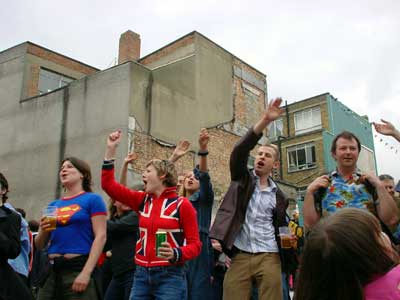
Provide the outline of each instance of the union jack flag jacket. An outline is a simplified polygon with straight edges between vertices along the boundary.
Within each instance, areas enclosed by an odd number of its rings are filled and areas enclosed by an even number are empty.
[[[139,237],[136,247],[135,264],[146,267],[163,266],[169,266],[173,264],[167,260],[156,256],[155,245],[156,247],[156,231],[162,231],[167,232],[167,242],[169,242],[172,248],[176,249],[177,259],[176,263],[181,265],[186,261],[196,258],[199,254],[201,250],[201,243],[199,237],[196,212],[189,200],[184,197],[179,197],[176,192],[176,187],[166,188],[158,198],[154,195],[145,192],[132,190],[117,182],[114,178],[114,168],[113,164],[104,164],[102,172],[101,183],[103,189],[111,198],[129,206],[139,214]]]

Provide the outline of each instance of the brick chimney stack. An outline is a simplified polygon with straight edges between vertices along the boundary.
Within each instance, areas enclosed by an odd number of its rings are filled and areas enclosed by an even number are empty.
[[[140,57],[140,43],[141,45],[140,35],[130,30],[129,30],[122,34],[121,34],[119,42],[119,51],[118,64],[121,64],[128,61],[137,61]]]

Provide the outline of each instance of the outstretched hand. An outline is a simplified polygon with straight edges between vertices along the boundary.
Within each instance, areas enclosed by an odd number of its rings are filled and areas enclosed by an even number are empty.
[[[183,156],[189,151],[190,143],[189,141],[185,140],[180,140],[177,144],[177,145],[169,159],[169,161],[173,163],[175,162]]]
[[[267,108],[262,115],[259,121],[254,125],[253,129],[255,134],[261,134],[264,129],[272,122],[280,117],[284,111],[284,109],[280,108],[281,102],[282,104],[282,100],[281,98],[277,98],[275,99],[270,101]]]
[[[107,147],[109,148],[113,148],[115,149],[119,144],[121,140],[122,135],[122,131],[120,130],[116,130],[118,131],[115,131],[110,134],[109,135],[107,139]]]
[[[189,150],[190,144],[190,142],[186,140],[180,140],[177,145],[174,151],[174,154],[179,157],[181,157],[185,155]]]
[[[208,132],[206,128],[202,128],[200,132],[199,139],[199,146],[200,150],[207,150],[208,144],[210,138]]]
[[[282,98],[279,98],[279,97],[272,100],[270,101],[268,105],[267,109],[264,113],[264,117],[267,121],[271,122],[279,118],[284,111],[284,109],[280,108],[280,106],[282,102]]]
[[[130,152],[125,158],[124,161],[126,164],[133,163],[133,161],[134,161],[138,158],[138,154],[134,152]]]
[[[119,144],[121,140],[122,135],[122,131],[120,130],[119,130],[112,132],[107,138],[107,145],[105,153],[105,160],[115,159],[115,157],[116,149]]]
[[[397,130],[396,129],[394,125],[388,121],[381,119],[382,123],[377,123],[373,122],[374,127],[377,132],[384,135],[393,136],[395,135]]]

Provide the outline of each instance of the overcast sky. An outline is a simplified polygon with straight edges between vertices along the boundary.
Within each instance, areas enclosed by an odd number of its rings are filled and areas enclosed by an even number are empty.
[[[363,0],[310,1],[304,0],[268,1],[207,0],[199,1],[184,0],[108,1],[103,0],[89,1],[12,0],[3,5],[0,14],[0,51],[28,40],[101,69],[109,67],[117,56],[119,35],[129,29],[141,35],[143,56],[194,30],[198,31],[254,67],[267,75],[269,99],[279,96],[290,103],[327,92],[361,115],[368,115],[371,121],[378,121],[382,116],[400,128],[399,112],[400,100],[400,1],[378,0],[373,1]],[[379,173],[390,173],[400,180],[400,144],[388,137],[375,137],[375,146]]]

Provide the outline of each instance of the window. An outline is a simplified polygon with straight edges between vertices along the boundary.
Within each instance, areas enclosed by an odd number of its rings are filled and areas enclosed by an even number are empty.
[[[43,94],[67,85],[75,79],[67,77],[66,76],[44,69],[40,68],[39,81],[39,94]]]
[[[316,161],[315,146],[312,142],[307,144],[303,144],[294,146],[287,149],[288,155],[288,172],[292,172],[295,171],[308,169],[316,167]]]
[[[253,156],[249,155],[247,163],[247,166],[249,169],[253,169],[254,168],[254,164],[255,158]]]
[[[282,118],[279,118],[271,123],[268,127],[268,137],[270,141],[275,141],[277,140],[279,136],[283,136],[283,122]]]
[[[321,116],[320,107],[315,107],[310,109],[299,111],[294,114],[295,132],[296,135],[316,130],[322,128],[321,123]]]
[[[357,163],[357,167],[364,172],[372,172],[376,174],[374,152],[370,149],[366,147],[363,145],[361,145],[361,150],[358,159]]]

